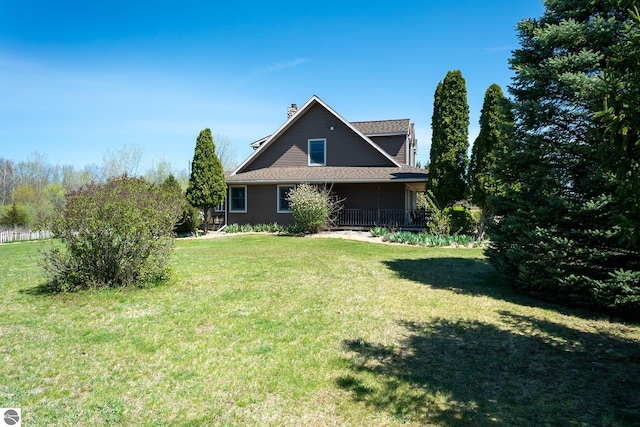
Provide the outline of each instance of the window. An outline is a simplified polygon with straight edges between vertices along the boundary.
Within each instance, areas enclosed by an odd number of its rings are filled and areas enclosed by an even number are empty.
[[[326,165],[326,139],[309,139],[308,142],[308,166],[322,166]]]
[[[278,188],[277,213],[287,213],[291,212],[288,200],[286,199],[289,192],[291,190],[295,187],[291,185],[279,185]]]
[[[234,186],[230,188],[230,212],[247,213],[246,186]]]

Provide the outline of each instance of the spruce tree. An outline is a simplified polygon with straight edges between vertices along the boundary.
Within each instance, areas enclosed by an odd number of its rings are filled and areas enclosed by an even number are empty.
[[[487,202],[487,198],[501,193],[501,185],[494,174],[497,157],[513,134],[514,128],[513,115],[509,101],[505,97],[499,85],[493,83],[486,91],[480,118],[480,132],[473,145],[467,180],[470,199],[474,204],[482,209],[482,213],[477,236],[479,240],[483,238],[486,222],[492,218],[492,214]]]
[[[443,81],[438,84],[434,96],[434,106],[432,120],[432,141],[430,153],[429,179],[426,186],[426,190],[432,193],[438,206],[442,208],[449,206],[465,197],[466,182],[465,178],[468,161],[467,153],[468,143],[469,109],[467,101],[466,83],[460,71],[456,70],[448,72]]]
[[[187,199],[191,205],[203,211],[204,217],[203,226],[205,235],[208,230],[208,224],[207,220],[209,210],[213,208],[224,201],[226,193],[226,181],[222,164],[216,154],[215,146],[210,129],[208,128],[201,131],[196,141],[196,145],[193,160],[191,167],[191,173],[186,194]]]
[[[626,246],[640,251],[640,13],[637,7],[630,11],[631,18],[623,30],[624,42],[615,45],[602,80],[602,91],[604,98],[603,109],[595,115],[607,126],[606,137],[610,143],[600,153],[601,159],[609,172],[610,182],[614,195],[614,208],[612,212],[612,220],[619,224],[619,240]]]
[[[27,210],[24,206],[18,205],[14,202],[0,217],[0,225],[6,226],[10,226],[14,228],[19,227],[24,227],[30,224],[30,220],[29,215]]]
[[[605,135],[606,125],[594,116],[603,106],[601,76],[617,47],[628,43],[622,29],[630,20],[628,10],[633,0],[614,0],[603,2],[569,2],[548,0],[542,18],[524,20],[517,25],[521,47],[514,52],[510,62],[516,74],[510,89],[514,99],[516,131],[494,171],[505,187],[505,194],[491,199],[490,206],[501,219],[490,231],[491,246],[487,253],[494,265],[510,279],[515,286],[531,294],[550,300],[631,313],[640,308],[640,286],[637,273],[640,269],[640,257],[637,250],[620,242],[620,223],[612,219],[618,195],[610,184],[611,169],[602,159],[602,154],[611,150]]]
[[[164,180],[160,186],[162,190],[168,193],[173,195],[177,198],[181,198],[185,196],[181,188],[179,183],[173,174],[169,174],[169,176]]]

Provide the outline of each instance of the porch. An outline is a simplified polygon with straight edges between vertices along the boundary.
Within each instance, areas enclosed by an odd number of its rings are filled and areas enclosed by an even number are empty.
[[[428,224],[430,220],[430,213],[423,209],[341,209],[336,219],[334,225],[340,228],[347,228],[349,227],[360,228],[387,227],[401,229],[424,229]]]

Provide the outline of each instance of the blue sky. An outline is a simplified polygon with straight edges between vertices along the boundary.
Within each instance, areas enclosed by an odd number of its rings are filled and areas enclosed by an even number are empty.
[[[239,162],[252,152],[248,144],[276,130],[286,120],[286,109],[292,102],[302,106],[314,93],[349,121],[409,118],[415,123],[419,147],[418,161],[428,162],[433,95],[437,84],[449,70],[460,69],[466,79],[470,112],[470,140],[475,139],[485,90],[494,82],[506,90],[513,74],[506,62],[518,45],[515,26],[522,18],[539,17],[543,11],[542,0],[376,1],[274,1],[270,2],[216,1],[119,1],[100,2],[0,0],[0,157],[23,162],[36,151],[53,163],[78,167],[102,163],[105,155],[131,145],[142,149],[145,166],[168,160],[176,171],[187,168],[200,130],[209,127],[213,133],[226,137]]]

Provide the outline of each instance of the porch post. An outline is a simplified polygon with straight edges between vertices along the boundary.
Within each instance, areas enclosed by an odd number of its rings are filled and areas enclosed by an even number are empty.
[[[380,190],[380,185],[378,185],[377,190],[377,207],[376,226],[380,226],[380,194],[381,188]]]

